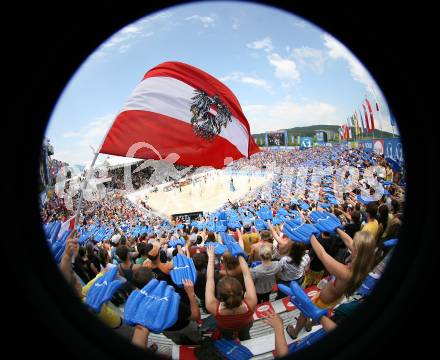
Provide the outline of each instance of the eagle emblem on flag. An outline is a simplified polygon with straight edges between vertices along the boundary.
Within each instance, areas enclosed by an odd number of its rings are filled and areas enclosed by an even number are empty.
[[[196,135],[209,141],[213,139],[216,135],[220,134],[222,127],[227,128],[228,123],[232,121],[231,117],[231,113],[227,106],[225,105],[217,95],[213,95],[212,97],[208,96],[203,90],[194,90],[195,96],[191,98],[192,102],[190,109],[193,115],[191,119],[193,130]]]

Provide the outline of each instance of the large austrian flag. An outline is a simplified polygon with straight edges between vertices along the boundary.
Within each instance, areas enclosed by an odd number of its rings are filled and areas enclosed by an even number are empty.
[[[220,81],[203,71],[190,65],[179,62],[165,62],[149,70],[134,91],[116,118],[107,135],[99,152],[108,154],[147,159],[164,159],[170,154],[174,153],[175,164],[190,166],[210,166],[222,169],[229,161],[250,156],[260,150],[253,140],[248,122],[235,95]]]

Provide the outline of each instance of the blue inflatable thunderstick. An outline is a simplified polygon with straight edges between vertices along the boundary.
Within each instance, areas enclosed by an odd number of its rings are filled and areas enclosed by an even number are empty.
[[[175,292],[174,288],[166,283],[166,281],[160,281],[153,279],[141,290],[136,290],[132,292],[127,300],[124,310],[124,320],[127,325],[133,326],[138,324],[146,328],[155,333],[160,333],[172,326],[177,321],[179,304],[180,300],[180,295]]]
[[[182,238],[180,238],[176,240],[170,240],[168,244],[170,246],[168,247],[177,248],[177,245],[181,245],[179,246],[184,247],[185,245],[185,240]]]
[[[379,275],[378,275],[374,273],[369,273],[357,290],[356,289],[355,293],[364,297],[370,295],[370,294],[376,285],[379,279]]]
[[[237,220],[229,220],[227,224],[227,228],[228,227],[231,229],[236,230],[236,229],[241,227],[242,226],[240,222]]]
[[[215,250],[214,249],[215,255],[221,256],[222,255],[228,250],[226,246],[217,242],[207,242],[209,243],[205,243],[205,246],[212,245],[210,246],[214,246]]]
[[[180,287],[183,287],[183,280],[187,279],[192,281],[194,285],[197,278],[197,273],[194,264],[193,260],[187,257],[180,254],[177,254],[173,259],[173,268],[170,272],[170,276],[175,284]]]
[[[117,279],[115,279],[117,274],[118,268],[114,267],[104,275],[97,279],[87,293],[86,298],[86,302],[87,306],[97,313],[100,312],[102,305],[110,300],[115,293],[124,283],[124,281]]]
[[[288,354],[291,354],[298,351],[308,347],[319,340],[320,339],[324,337],[327,333],[323,328],[321,328],[313,333],[293,343],[288,346]]]
[[[226,359],[231,360],[249,360],[254,356],[252,352],[246,347],[231,340],[227,340],[222,338],[222,339],[218,340],[214,342],[214,346],[219,350]]]
[[[290,296],[290,300],[302,313],[305,317],[310,318],[318,322],[322,316],[326,316],[328,312],[327,309],[320,309],[315,305],[314,305],[310,299],[304,291],[296,281],[292,281],[290,284],[290,288],[282,284],[278,284],[278,288],[284,293]]]
[[[398,241],[398,239],[391,239],[383,242],[383,246],[386,248],[388,248],[392,247],[396,245]]]
[[[222,239],[228,250],[232,255],[236,257],[240,255],[242,255],[247,260],[248,256],[244,251],[243,249],[231,235],[224,233],[222,235]]]
[[[296,223],[291,221],[287,221],[284,225],[283,229],[283,233],[285,233],[291,240],[301,242],[307,245],[311,244],[310,243],[310,239],[311,235],[319,235],[320,231],[313,225],[304,223],[299,225]]]
[[[255,222],[255,226],[258,231],[266,230],[267,228],[267,227],[264,221],[260,219],[255,219],[254,224]]]

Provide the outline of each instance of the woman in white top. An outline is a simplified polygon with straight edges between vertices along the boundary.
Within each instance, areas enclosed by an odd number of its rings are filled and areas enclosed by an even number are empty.
[[[306,247],[303,243],[292,241],[289,254],[282,257],[279,262],[280,267],[280,271],[278,274],[278,284],[284,284],[289,286],[291,281],[297,281],[300,286],[304,278],[305,268],[310,262],[310,258]],[[279,299],[287,296],[278,289],[277,299]]]

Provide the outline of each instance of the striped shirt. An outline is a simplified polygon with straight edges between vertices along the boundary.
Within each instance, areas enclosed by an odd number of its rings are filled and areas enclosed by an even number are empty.
[[[304,275],[304,271],[305,267],[310,263],[310,256],[306,253],[303,257],[299,266],[293,263],[290,263],[291,260],[290,256],[284,256],[279,260],[280,268],[280,272],[278,276],[281,280],[285,281],[289,281],[296,280],[300,278]]]

